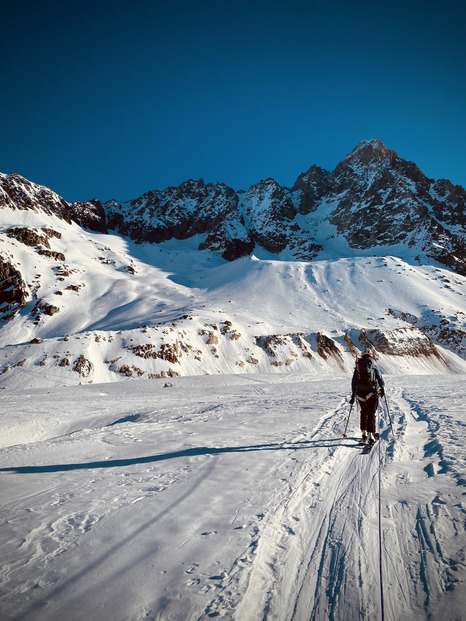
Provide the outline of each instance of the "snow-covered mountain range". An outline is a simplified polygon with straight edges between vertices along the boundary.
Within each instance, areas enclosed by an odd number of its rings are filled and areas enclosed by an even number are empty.
[[[125,203],[68,203],[52,191],[16,175],[0,174],[0,557],[0,607],[2,620],[206,621],[215,617],[233,621],[326,621],[330,619],[386,619],[390,621],[460,620],[466,608],[465,517],[464,499],[466,331],[464,189],[444,181],[433,181],[377,141],[362,143],[331,172],[314,167],[299,177],[293,188],[282,188],[270,178],[242,192],[196,180]],[[358,411],[347,404],[355,355],[370,346],[384,377],[387,396],[376,413],[380,440],[369,454],[361,448]]]
[[[271,178],[238,193],[222,184],[189,181],[176,188],[150,192],[129,203],[95,201],[69,204],[52,191],[16,175],[0,174],[0,310],[2,323],[0,382],[34,384],[113,381],[130,377],[159,378],[206,373],[350,370],[356,353],[369,343],[386,371],[404,368],[403,355],[410,355],[412,370],[462,370],[466,348],[464,287],[465,269],[465,190],[445,180],[428,180],[414,164],[403,160],[377,140],[361,143],[330,172],[314,167],[300,176],[292,188],[282,188]]]
[[[35,185],[16,175],[2,175],[2,206],[14,209],[39,209],[98,232],[116,231],[137,242],[159,243],[172,239],[183,240],[200,234],[199,248],[221,253],[225,259],[232,260],[248,255],[260,248],[283,258],[302,260],[328,257],[328,246],[335,248],[331,241],[337,236],[342,238],[353,251],[372,249],[378,254],[408,253],[422,263],[427,256],[460,273],[466,275],[465,224],[466,190],[446,180],[428,179],[414,163],[404,160],[376,139],[361,143],[330,172],[315,166],[300,175],[292,188],[282,187],[272,179],[261,181],[246,191],[235,191],[224,184],[190,180],[177,187],[170,187],[162,191],[151,191],[136,199],[123,203],[114,200],[103,204],[96,200],[85,203],[68,203],[48,189]],[[341,247],[338,254],[347,257],[347,249]]]

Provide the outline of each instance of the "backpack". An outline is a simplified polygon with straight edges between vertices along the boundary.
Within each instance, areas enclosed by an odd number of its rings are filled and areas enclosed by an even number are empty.
[[[356,360],[356,366],[358,381],[357,379],[356,392],[359,393],[368,393],[372,391],[378,392],[378,384],[376,372],[376,367],[373,359],[369,356],[365,356]]]

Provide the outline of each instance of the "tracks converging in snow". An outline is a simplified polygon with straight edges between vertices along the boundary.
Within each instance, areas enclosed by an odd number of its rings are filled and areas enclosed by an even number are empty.
[[[232,376],[178,379],[174,388],[154,392],[152,384],[119,385],[102,395],[97,385],[48,393],[48,404],[39,408],[39,394],[29,393],[5,414],[4,425],[21,409],[25,428],[15,430],[1,456],[3,538],[1,544],[0,592],[5,619],[92,619],[97,608],[113,619],[203,620],[217,618],[249,620],[302,621],[349,618],[380,619],[378,500],[379,449],[365,455],[357,444],[358,416],[353,410],[347,438],[341,437],[348,412],[346,379],[285,378]],[[385,616],[386,620],[439,618],[459,620],[464,604],[465,563],[464,558],[464,423],[461,412],[465,389],[452,378],[389,378],[388,395],[396,440],[392,436],[385,413],[381,414],[380,462],[382,482],[381,523]],[[67,403],[61,416],[57,403]]]
[[[275,478],[280,479],[282,468],[287,474],[285,490],[270,499],[259,527],[260,534],[246,592],[242,596],[239,609],[247,618],[298,619],[349,618],[362,609],[369,615],[377,610],[377,582],[368,578],[377,568],[376,555],[368,554],[361,539],[364,534],[364,519],[375,517],[376,510],[374,480],[377,466],[373,457],[361,456],[361,449],[355,451],[355,438],[343,440],[338,423],[342,420],[343,412],[342,407],[323,416],[312,432],[312,440],[293,439],[286,461],[278,463]],[[347,596],[353,581],[363,584],[367,579],[367,596],[361,601],[352,601]],[[225,610],[224,591],[232,592],[229,582],[206,610],[206,618],[211,615],[217,602],[219,609]],[[364,551],[364,558],[358,566],[358,576],[353,576],[347,570],[348,557],[358,557],[360,548]],[[295,455],[297,446],[309,449],[303,462]]]

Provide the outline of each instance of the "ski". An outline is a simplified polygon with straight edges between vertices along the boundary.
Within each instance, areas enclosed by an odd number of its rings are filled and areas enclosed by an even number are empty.
[[[375,445],[379,439],[379,434],[377,433],[374,434],[375,440],[371,442],[370,441],[366,444],[364,448],[363,453],[370,453],[372,449]]]

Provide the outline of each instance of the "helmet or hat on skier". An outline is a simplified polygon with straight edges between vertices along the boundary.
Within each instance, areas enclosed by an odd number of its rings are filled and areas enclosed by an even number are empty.
[[[363,356],[373,356],[372,350],[370,348],[366,347],[363,352],[362,355]]]

